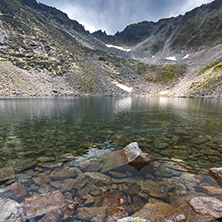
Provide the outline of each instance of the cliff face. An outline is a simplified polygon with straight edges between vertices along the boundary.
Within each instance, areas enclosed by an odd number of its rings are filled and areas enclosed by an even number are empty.
[[[155,38],[159,46],[159,50],[157,50],[157,46],[152,45],[151,49],[154,54],[158,51],[167,43],[171,49],[176,51],[181,50],[196,50],[207,46],[211,47],[222,43],[222,38],[221,40],[222,32],[222,3],[220,0],[216,0],[211,3],[204,5],[186,13],[184,16],[179,16],[175,18],[163,19],[157,22],[149,22],[145,21],[137,24],[133,24],[126,27],[122,32],[117,32],[111,39],[108,35],[106,40],[105,34],[101,35],[101,32],[96,32],[92,35],[107,41],[112,41],[116,43],[130,45],[128,46],[133,46],[139,43],[144,40],[148,42]]]
[[[155,95],[165,91],[169,94],[181,95],[194,93],[199,94],[203,92],[217,95],[222,92],[221,86],[222,38],[222,4],[221,0],[216,0],[210,4],[204,5],[176,18],[163,19],[156,23],[152,22],[143,22],[129,26],[123,31],[117,33],[113,36],[107,36],[105,32],[98,31],[92,34],[86,31],[83,26],[76,21],[70,20],[66,14],[54,8],[38,3],[34,0],[1,0],[0,7],[0,80],[1,84],[0,95],[80,95],[84,94],[115,95],[129,95],[142,94]],[[39,87],[34,87],[34,81],[38,82]],[[30,87],[22,87],[26,84]]]

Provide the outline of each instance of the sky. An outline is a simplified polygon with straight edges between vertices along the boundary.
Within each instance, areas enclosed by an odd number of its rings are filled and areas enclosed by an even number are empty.
[[[118,31],[123,31],[126,26],[132,24],[144,21],[151,21],[156,22],[160,19],[164,18],[175,17],[179,15],[184,15],[186,12],[204,4],[212,2],[214,0],[37,0],[37,1],[47,5],[52,6],[66,13],[69,17],[69,18],[77,21],[85,27],[85,29],[91,32],[98,30],[106,31],[107,34],[114,34]]]

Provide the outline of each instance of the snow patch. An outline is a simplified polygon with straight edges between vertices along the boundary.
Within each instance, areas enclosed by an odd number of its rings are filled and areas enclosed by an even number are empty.
[[[118,87],[122,89],[127,92],[132,92],[133,88],[132,87],[128,87],[124,85],[119,83],[120,82],[114,81],[111,82],[116,85]]]
[[[161,90],[160,95],[165,95],[169,93],[171,91],[168,90],[166,91],[162,91]]]
[[[114,48],[124,51],[128,52],[132,50],[133,49],[127,49],[120,46],[110,45],[106,44],[106,47],[110,48]]]
[[[187,59],[190,55],[188,54],[181,59]]]
[[[176,57],[166,57],[166,60],[177,61]]]

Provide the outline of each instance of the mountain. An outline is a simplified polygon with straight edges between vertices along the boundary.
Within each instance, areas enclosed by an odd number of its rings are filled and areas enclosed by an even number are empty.
[[[209,4],[203,5],[185,14],[174,18],[162,19],[156,23],[146,21],[127,26],[123,31],[111,36],[100,30],[91,34],[85,30],[83,26],[76,21],[70,20],[66,14],[55,8],[39,3],[35,0],[1,0],[0,7],[0,96],[7,96],[82,95],[88,94],[99,95],[157,95],[161,94],[176,95],[184,95],[207,94],[219,97],[222,93],[222,4],[221,0],[216,0]]]

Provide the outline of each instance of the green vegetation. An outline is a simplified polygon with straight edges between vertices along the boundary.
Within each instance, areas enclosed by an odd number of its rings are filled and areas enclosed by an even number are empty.
[[[176,82],[178,78],[184,75],[187,70],[187,66],[184,64],[178,64],[158,65],[146,65],[141,63],[139,64],[138,64],[136,68],[138,73],[139,74],[143,75],[148,82],[153,82],[159,84],[166,85],[170,85]]]
[[[98,84],[99,82],[96,74],[96,70],[92,65],[85,63],[86,64],[82,64],[82,69],[81,76],[78,81],[78,84],[86,90],[92,93],[96,93],[98,89]]]
[[[208,70],[214,67],[220,63],[222,62],[222,57],[220,57],[220,58],[211,63],[204,68],[197,74],[198,76],[204,73]]]
[[[194,82],[191,86],[189,92],[191,94],[200,94],[205,93],[207,94],[212,92],[215,91],[219,93],[222,93],[222,63],[214,68],[214,70],[207,75],[202,78],[198,81]]]

